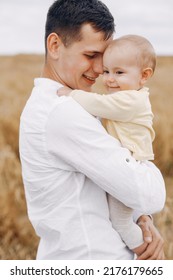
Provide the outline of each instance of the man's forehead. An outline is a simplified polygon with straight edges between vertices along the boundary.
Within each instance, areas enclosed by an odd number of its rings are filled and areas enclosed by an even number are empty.
[[[101,43],[106,43],[106,42],[111,40],[112,42],[113,36],[111,37],[107,40],[105,40],[105,35],[103,31],[97,31],[90,25],[92,24],[84,24],[82,27],[80,33],[81,31],[81,40],[87,41],[88,43],[92,41],[94,42]]]

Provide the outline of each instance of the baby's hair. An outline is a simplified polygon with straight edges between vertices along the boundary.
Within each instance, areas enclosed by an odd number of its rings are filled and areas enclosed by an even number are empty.
[[[125,43],[133,48],[137,49],[136,50],[136,54],[135,52],[136,57],[142,68],[148,68],[148,67],[152,69],[154,74],[154,72],[156,65],[156,54],[154,49],[151,43],[144,37],[137,35],[133,35],[129,34],[131,35],[126,35],[118,38],[114,40],[113,41],[111,44],[113,46],[119,45],[120,47]]]

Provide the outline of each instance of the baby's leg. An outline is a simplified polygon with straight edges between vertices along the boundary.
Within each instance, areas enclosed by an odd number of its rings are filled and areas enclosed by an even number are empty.
[[[135,252],[133,249],[142,245],[141,249],[144,250],[143,247],[144,242],[142,232],[140,228],[133,220],[133,209],[130,208],[124,205],[124,204],[108,194],[108,201],[110,213],[110,218],[112,222],[113,227],[120,235],[122,239],[128,247],[136,253],[139,253],[139,255],[141,250]]]

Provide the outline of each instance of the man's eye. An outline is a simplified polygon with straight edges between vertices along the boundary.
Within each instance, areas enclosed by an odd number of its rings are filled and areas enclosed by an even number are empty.
[[[92,59],[96,57],[96,54],[91,55],[87,54],[85,54],[86,57],[90,59]]]

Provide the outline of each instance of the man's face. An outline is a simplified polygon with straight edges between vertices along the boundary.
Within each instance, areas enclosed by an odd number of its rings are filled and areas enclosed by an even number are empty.
[[[67,86],[74,89],[81,89],[87,91],[91,91],[91,87],[95,82],[96,78],[103,73],[102,57],[104,51],[112,39],[112,38],[106,41],[103,38],[103,32],[96,32],[89,24],[85,24],[82,28],[81,32],[82,36],[82,40],[72,43],[70,46],[66,47],[62,44],[60,45],[59,50],[59,56],[55,68],[57,79]]]

